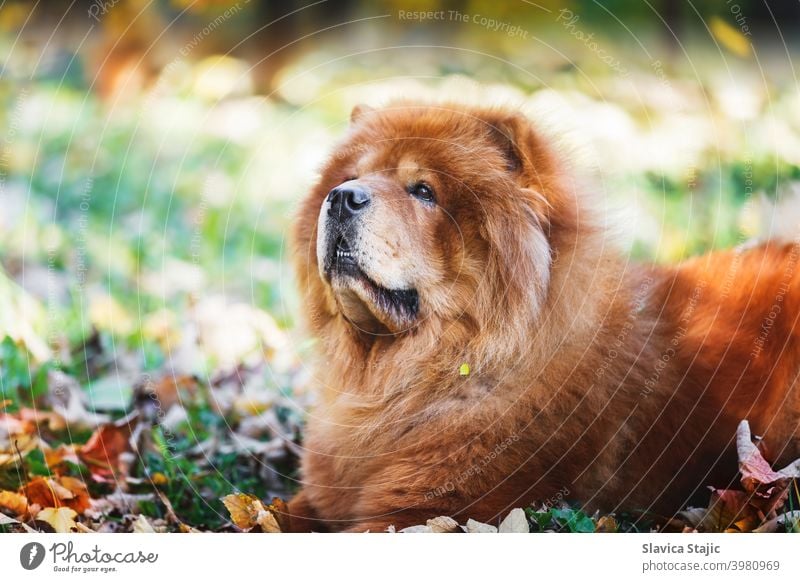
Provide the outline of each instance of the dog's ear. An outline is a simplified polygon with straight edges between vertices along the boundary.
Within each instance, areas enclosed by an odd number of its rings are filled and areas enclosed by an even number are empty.
[[[530,122],[523,114],[516,113],[498,114],[488,119],[490,138],[500,150],[506,161],[509,171],[513,173],[520,173],[526,165],[530,164],[525,146],[528,142],[531,131]]]
[[[358,104],[351,110],[350,121],[351,123],[355,123],[360,118],[366,114],[370,113],[375,111],[374,108],[364,104]]]

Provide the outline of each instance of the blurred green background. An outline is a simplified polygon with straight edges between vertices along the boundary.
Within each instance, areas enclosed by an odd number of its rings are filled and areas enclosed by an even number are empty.
[[[182,315],[215,294],[268,312],[281,328],[292,328],[298,308],[285,262],[287,230],[294,206],[313,181],[319,161],[344,128],[350,106],[360,101],[379,104],[395,97],[490,99],[521,106],[568,147],[565,154],[596,173],[596,183],[621,221],[621,238],[637,257],[668,262],[715,247],[728,247],[759,231],[767,219],[759,195],[773,196],[798,172],[800,103],[791,58],[796,48],[796,7],[748,2],[639,3],[619,2],[323,2],[312,5],[291,2],[98,0],[62,6],[7,1],[0,10],[2,197],[0,208],[0,255],[5,272],[45,307],[45,322],[32,321],[50,349],[84,336],[92,325],[135,344],[173,345],[182,331]],[[419,11],[439,11],[432,16],[412,15]],[[244,355],[232,350],[226,363]]]

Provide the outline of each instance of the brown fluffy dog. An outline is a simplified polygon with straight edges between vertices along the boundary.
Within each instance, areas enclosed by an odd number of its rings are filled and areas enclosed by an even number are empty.
[[[800,454],[798,376],[800,361],[800,251],[797,245],[768,244],[750,250],[715,253],[672,267],[632,265],[605,238],[591,205],[526,118],[509,110],[400,103],[384,109],[355,108],[347,137],[324,168],[319,183],[303,203],[294,234],[297,273],[312,331],[320,339],[320,400],[310,414],[305,444],[302,491],[289,504],[294,529],[370,531],[419,524],[438,514],[493,523],[512,508],[557,496],[577,500],[589,508],[677,511],[708,485],[727,486],[737,478],[734,436],[740,419],[748,419],[755,434],[763,435],[773,462],[787,462]]]

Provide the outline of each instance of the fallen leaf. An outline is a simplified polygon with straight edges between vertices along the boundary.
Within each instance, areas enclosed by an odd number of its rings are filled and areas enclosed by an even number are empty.
[[[74,518],[77,517],[77,513],[69,507],[61,507],[59,508],[47,508],[42,510],[37,514],[36,519],[46,522],[52,526],[56,533],[69,533],[78,528]]]
[[[742,475],[741,481],[746,490],[754,491],[759,485],[772,483],[786,477],[772,470],[769,464],[763,457],[760,450],[752,441],[749,423],[743,419],[737,429],[737,449],[739,468]]]
[[[80,462],[73,445],[68,445],[62,444],[54,449],[47,447],[43,447],[44,454],[47,465],[52,468],[65,461],[68,461],[75,464],[79,464]]]
[[[81,514],[91,506],[91,500],[86,485],[81,481],[72,477],[65,476],[57,478],[37,477],[21,488],[21,492],[27,499],[30,504],[35,504],[43,508],[54,508],[67,507]]]
[[[223,503],[230,513],[233,523],[240,529],[244,531],[251,531],[257,524],[264,533],[278,533],[285,530],[282,526],[282,515],[287,515],[287,508],[285,502],[275,497],[272,504],[266,505],[255,496],[243,493],[234,493],[221,498]]]
[[[719,17],[713,15],[710,21],[710,29],[713,36],[717,41],[732,52],[741,57],[746,57],[750,55],[751,49],[751,44],[743,33],[729,24]]]
[[[23,523],[16,519],[10,517],[0,512],[0,525],[9,525],[23,528],[27,533],[38,533],[36,530]]]
[[[21,492],[28,500],[32,504],[36,504],[45,508],[54,507],[58,507],[62,505],[60,496],[57,494],[52,480],[44,477],[39,477],[32,480],[21,488]]]
[[[412,526],[401,529],[398,533],[432,533],[433,531],[431,527],[426,525],[415,525],[417,526]]]
[[[165,414],[174,404],[184,403],[191,399],[197,392],[198,382],[197,378],[191,375],[177,375],[169,374],[154,382],[141,383],[135,388],[136,399],[142,405],[152,406],[157,413]]]
[[[61,476],[57,479],[61,486],[72,494],[72,497],[64,499],[64,504],[74,510],[79,514],[83,514],[91,505],[91,500],[87,486],[84,482],[76,478],[68,476]]]
[[[131,451],[130,437],[133,428],[129,422],[117,422],[104,424],[97,428],[88,441],[79,449],[78,456],[87,466],[95,479],[99,481],[118,481],[120,469],[120,454]]]
[[[15,492],[3,490],[5,491],[0,491],[0,507],[8,510],[18,516],[23,514],[27,511],[28,501],[25,496]]]
[[[67,424],[63,416],[56,412],[52,411],[46,411],[42,409],[22,408],[19,412],[20,419],[24,421],[29,421],[42,426],[46,423],[48,428],[53,431],[59,431],[66,428]]]
[[[612,516],[607,515],[600,517],[597,521],[595,531],[599,533],[616,533],[618,530],[618,525],[616,521]]]
[[[80,522],[76,522],[75,527],[75,531],[78,533],[99,533],[94,530],[88,527],[82,523]]]
[[[282,531],[275,514],[271,510],[265,509],[258,512],[256,522],[264,533],[279,533]]]
[[[5,436],[9,436],[25,434],[30,434],[36,430],[36,425],[29,421],[24,421],[14,415],[7,413],[2,413],[0,416],[0,437]]]
[[[467,533],[497,533],[497,527],[487,524],[471,519],[469,519],[466,524],[466,529]]]
[[[509,514],[501,523],[498,529],[499,533],[529,533],[530,529],[524,510],[520,508],[514,508]]]
[[[751,496],[750,504],[757,508],[766,519],[771,519],[787,500],[789,493],[788,487],[792,479],[800,477],[800,460],[796,461],[781,471],[774,471],[769,464],[763,457],[758,447],[753,443],[749,423],[743,419],[737,429],[737,449],[742,486]]]
[[[51,370],[48,374],[48,381],[49,391],[48,398],[54,412],[61,416],[70,427],[77,427],[94,428],[101,424],[109,422],[110,418],[106,415],[94,413],[87,410],[83,401],[85,395],[77,380],[58,370]]]
[[[450,517],[446,516],[441,516],[427,520],[427,526],[429,526],[434,533],[451,533],[460,531],[458,523]]]
[[[234,493],[226,496],[222,498],[222,502],[228,510],[232,521],[238,528],[244,531],[249,531],[256,525],[259,511],[265,509],[262,502],[254,496],[243,493]]]
[[[288,528],[289,516],[288,506],[283,499],[277,497],[273,497],[272,502],[267,506],[267,510],[274,515],[280,532],[286,531],[290,531],[289,526]]]
[[[144,515],[140,514],[134,522],[133,524],[132,531],[135,533],[156,533],[155,530],[147,519]]]
[[[751,531],[762,521],[763,516],[759,514],[758,510],[750,504],[751,495],[743,491],[733,490],[724,490],[711,488],[712,492],[708,510],[696,527],[701,531],[714,532],[739,531],[744,532]]]

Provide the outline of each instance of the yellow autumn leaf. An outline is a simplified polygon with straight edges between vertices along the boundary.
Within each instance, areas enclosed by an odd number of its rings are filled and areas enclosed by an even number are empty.
[[[73,509],[66,507],[60,507],[58,508],[47,508],[42,510],[37,514],[36,519],[46,522],[52,526],[56,533],[68,533],[72,532],[73,528],[77,528],[77,523],[74,521],[77,514]]]
[[[20,515],[26,512],[28,504],[27,498],[25,496],[15,492],[5,490],[0,492],[0,507],[7,509],[16,515]]]
[[[247,531],[258,525],[264,533],[278,533],[282,531],[277,512],[286,510],[283,502],[276,498],[271,505],[266,505],[255,496],[243,493],[227,495],[221,499],[230,514],[233,522],[240,530]]]
[[[134,326],[134,321],[130,315],[120,303],[111,296],[103,294],[91,297],[89,303],[89,318],[93,325],[99,329],[122,335],[130,333]]]
[[[258,513],[256,522],[261,528],[264,533],[281,533],[281,528],[273,512],[266,508]]]
[[[262,501],[254,496],[243,493],[229,494],[221,499],[223,503],[230,513],[232,522],[240,529],[248,531],[257,525],[259,512],[267,510]]]
[[[710,30],[715,39],[726,48],[740,57],[746,57],[750,54],[751,48],[751,44],[741,32],[720,18],[715,16],[710,20]]]

